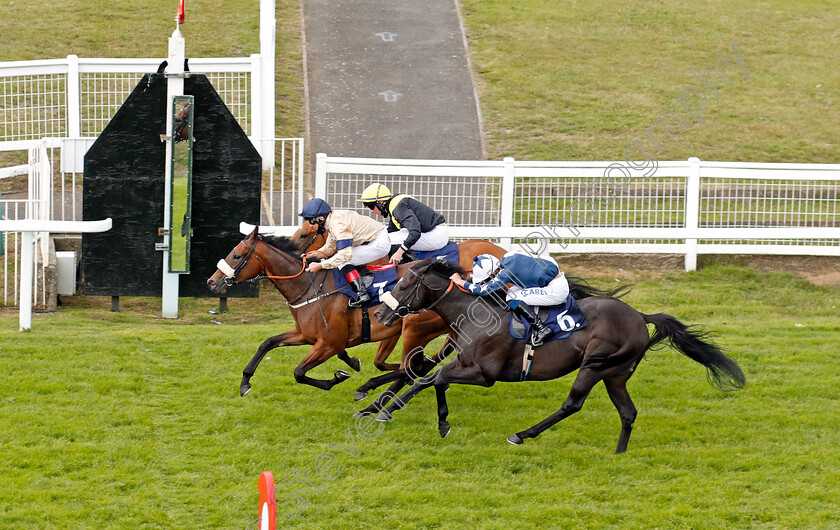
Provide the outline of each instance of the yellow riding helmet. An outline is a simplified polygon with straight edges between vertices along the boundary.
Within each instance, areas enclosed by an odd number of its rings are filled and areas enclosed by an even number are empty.
[[[365,203],[372,203],[390,200],[393,196],[389,188],[383,184],[379,183],[373,183],[364,189],[361,195],[361,198],[357,201]]]

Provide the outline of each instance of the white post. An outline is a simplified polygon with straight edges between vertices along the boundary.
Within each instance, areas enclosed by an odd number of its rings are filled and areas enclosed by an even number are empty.
[[[34,239],[34,232],[30,231],[22,231],[21,248],[21,259],[20,264],[21,270],[19,292],[20,305],[19,314],[19,330],[23,331],[31,328],[31,321],[33,297],[33,281],[34,257],[33,253]]]
[[[297,162],[298,180],[298,205],[297,203],[298,210],[292,214],[299,213],[303,205],[304,201],[304,143],[302,138],[297,142],[298,150]]]
[[[689,172],[686,184],[685,207],[685,226],[690,232],[695,231],[699,226],[700,188],[700,160],[696,157],[692,157],[688,159],[689,165]],[[685,239],[685,271],[696,271],[697,261],[697,238]]]
[[[265,171],[275,167],[275,147],[274,143],[275,133],[275,59],[276,11],[275,0],[261,0],[260,7],[260,98],[261,127],[252,134],[261,140],[260,153],[262,157],[262,166]]]
[[[250,58],[251,78],[250,82],[251,102],[251,128],[250,135],[252,142],[257,150],[263,158],[263,169],[265,169],[264,163],[262,133],[264,115],[261,89],[262,85],[262,76],[260,55],[251,53]]]
[[[78,56],[74,55],[67,55],[68,62],[67,87],[66,95],[67,99],[66,105],[67,111],[67,136],[71,138],[77,138],[81,137],[81,128],[80,123],[81,119],[80,102],[80,85],[79,62]]]
[[[324,153],[316,153],[316,160],[315,183],[315,197],[326,200],[327,184],[327,155]]]
[[[167,77],[166,126],[165,185],[165,194],[163,203],[164,213],[164,237],[162,295],[162,317],[167,318],[178,318],[179,290],[179,274],[170,272],[169,262],[171,242],[171,235],[168,231],[172,225],[170,207],[172,195],[172,161],[174,141],[171,137],[173,122],[172,101],[175,96],[183,95],[184,84],[183,69],[185,57],[185,40],[177,27],[169,40],[169,49],[167,74],[175,74]]]
[[[515,162],[513,157],[506,157],[503,159],[504,169],[501,193],[500,227],[504,230],[513,227],[513,218],[515,195]],[[510,250],[512,243],[512,238],[501,238],[500,243],[503,248]]]

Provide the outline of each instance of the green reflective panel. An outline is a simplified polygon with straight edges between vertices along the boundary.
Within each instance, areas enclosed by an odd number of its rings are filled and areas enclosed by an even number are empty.
[[[169,266],[171,272],[188,273],[190,260],[191,220],[191,189],[192,167],[193,127],[194,108],[192,96],[175,96],[173,100],[173,115],[171,136],[173,140],[171,167],[170,240]]]

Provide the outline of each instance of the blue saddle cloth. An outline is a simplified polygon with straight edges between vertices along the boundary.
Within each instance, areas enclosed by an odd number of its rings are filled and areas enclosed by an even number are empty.
[[[547,318],[540,315],[541,319],[546,323],[553,333],[544,342],[566,338],[574,332],[587,326],[588,322],[584,314],[582,313],[573,297],[569,295],[565,303],[561,306],[555,306],[548,308],[548,314]],[[510,329],[511,335],[515,338],[523,339],[529,336],[531,325],[526,321],[512,314]]]
[[[429,251],[415,251],[413,252],[418,260],[429,258],[436,258],[441,257],[455,264],[459,264],[459,250],[458,246],[455,242],[451,241],[441,249]]]
[[[398,279],[395,265],[390,263],[382,265],[370,265],[366,266],[368,273],[362,276],[363,283],[367,286],[367,290],[371,297],[371,302],[365,307],[369,307],[381,303],[380,296],[386,292],[392,290]],[[346,295],[353,300],[357,300],[359,297],[339,269],[333,269],[333,273],[336,286],[342,294]]]

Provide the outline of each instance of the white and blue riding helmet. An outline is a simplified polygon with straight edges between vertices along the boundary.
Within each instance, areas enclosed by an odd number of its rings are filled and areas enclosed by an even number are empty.
[[[498,269],[500,265],[500,260],[494,256],[489,254],[481,254],[473,258],[472,281],[474,283],[480,283],[485,281],[491,277]]]

